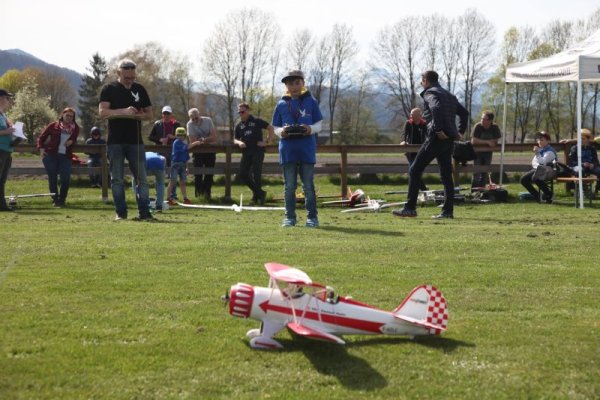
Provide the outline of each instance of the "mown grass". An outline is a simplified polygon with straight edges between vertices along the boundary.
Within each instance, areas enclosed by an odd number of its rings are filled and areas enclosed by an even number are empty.
[[[101,203],[98,189],[87,189],[84,180],[74,183],[65,209],[53,209],[46,198],[21,200],[17,213],[0,213],[0,399],[159,398],[383,398],[474,399],[555,398],[590,399],[600,397],[600,329],[599,215],[597,203],[583,210],[573,208],[572,198],[562,193],[556,205],[518,203],[458,206],[455,221],[433,221],[428,217],[438,211],[434,206],[420,208],[418,219],[397,219],[388,213],[341,215],[338,209],[320,209],[321,229],[280,229],[281,214],[173,209],[159,216],[159,222],[113,221],[113,207]],[[241,282],[266,286],[267,277],[262,264],[271,260],[302,268],[316,281],[334,286],[338,292],[386,309],[393,309],[416,284],[433,283],[447,296],[450,313],[449,330],[440,337],[412,340],[394,337],[347,337],[347,347],[294,339],[285,331],[277,336],[286,349],[274,353],[250,350],[244,333],[259,323],[230,317],[219,298],[231,284]],[[9,180],[7,192],[30,193],[47,191],[42,180]],[[351,182],[376,198],[397,187]],[[319,193],[337,193],[340,189],[327,179],[318,180]],[[271,195],[281,193],[280,180],[272,179],[268,188]],[[234,198],[248,192],[244,187],[235,186]],[[517,184],[511,184],[511,195],[521,191]],[[405,195],[385,196],[390,200],[401,200]]]

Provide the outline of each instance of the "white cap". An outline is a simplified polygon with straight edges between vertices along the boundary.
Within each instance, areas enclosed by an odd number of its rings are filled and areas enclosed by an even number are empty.
[[[167,113],[172,113],[172,108],[168,105],[167,105],[162,108],[162,112],[160,113],[169,112]]]

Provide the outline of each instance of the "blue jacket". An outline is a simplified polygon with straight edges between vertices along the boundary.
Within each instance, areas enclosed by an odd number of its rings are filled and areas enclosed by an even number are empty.
[[[276,104],[271,124],[275,127],[282,127],[295,124],[312,125],[322,120],[323,118],[316,99],[311,95],[309,91],[305,91],[299,97],[295,99],[288,95],[284,95],[280,101]],[[290,138],[282,138],[279,143],[280,164],[295,163],[316,164],[316,135],[312,135]]]
[[[186,142],[178,138],[173,142],[172,149],[171,158],[172,162],[188,162],[189,158],[188,146]]]
[[[444,131],[451,139],[455,140],[459,138],[459,131],[462,135],[467,127],[469,113],[458,101],[454,95],[436,83],[423,91],[420,95],[424,101],[424,110],[423,117],[428,123],[428,135],[431,139],[437,132]],[[458,131],[456,125],[456,115],[460,117]]]

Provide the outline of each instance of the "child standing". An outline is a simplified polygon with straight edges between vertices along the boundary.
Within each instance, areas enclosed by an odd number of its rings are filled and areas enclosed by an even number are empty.
[[[169,195],[168,203],[171,205],[177,205],[176,201],[170,196],[174,187],[177,182],[178,176],[183,198],[183,204],[192,204],[187,196],[186,185],[187,174],[186,173],[186,165],[188,160],[190,159],[188,150],[201,144],[199,140],[188,145],[186,142],[186,130],[182,127],[178,127],[175,132],[176,138],[172,145],[170,177],[167,192]]]

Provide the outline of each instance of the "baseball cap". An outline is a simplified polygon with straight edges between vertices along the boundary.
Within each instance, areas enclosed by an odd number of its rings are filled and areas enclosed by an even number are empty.
[[[0,96],[14,97],[13,96],[15,95],[11,93],[4,89],[0,89]]]
[[[175,132],[176,136],[186,136],[186,132],[185,128],[181,127],[178,127]]]
[[[169,112],[167,113],[172,113],[172,109],[169,105],[165,105],[162,109],[162,113]]]
[[[304,79],[304,74],[302,71],[298,70],[291,70],[282,78],[281,82],[284,83],[289,79],[294,78],[299,78]]]

